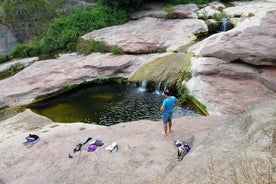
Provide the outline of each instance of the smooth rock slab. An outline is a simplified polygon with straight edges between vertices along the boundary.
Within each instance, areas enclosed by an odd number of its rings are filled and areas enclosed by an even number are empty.
[[[189,43],[195,39],[195,34],[205,32],[207,32],[207,26],[203,20],[193,19],[169,19],[169,20],[147,17],[142,19],[138,20],[131,21],[124,24],[105,28],[93,31],[82,36],[83,39],[88,40],[104,41],[108,46],[119,46],[124,52],[129,53],[141,54],[142,53],[150,53],[155,52],[164,48],[168,51],[171,51]]]

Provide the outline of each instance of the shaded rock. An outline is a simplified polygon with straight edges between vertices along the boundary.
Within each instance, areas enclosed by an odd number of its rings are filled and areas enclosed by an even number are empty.
[[[7,26],[0,24],[0,56],[4,56],[5,55],[13,48],[16,43],[16,39],[12,32]]]
[[[185,20],[175,19],[164,20],[153,18],[148,17],[143,19],[128,22],[122,25],[114,26],[101,29],[91,32],[82,36],[83,39],[87,40],[91,40],[102,41],[111,46],[117,45],[126,53],[133,53],[137,54],[148,53],[156,52],[165,48],[169,51],[173,50],[181,46],[189,43],[195,38],[195,34],[203,32],[207,32],[207,27],[204,21],[195,19],[183,19]]]

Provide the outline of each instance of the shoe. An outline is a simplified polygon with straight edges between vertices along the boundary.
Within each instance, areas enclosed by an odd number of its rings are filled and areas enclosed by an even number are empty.
[[[115,146],[114,146],[112,150],[110,152],[114,153],[118,151],[118,145],[117,145]]]
[[[38,135],[32,134],[28,134],[30,135],[26,137],[28,143],[33,144],[39,141],[40,137]]]
[[[178,140],[177,139],[174,143],[176,147],[182,146],[182,142],[181,142]]]
[[[118,147],[116,142],[113,143],[107,147],[105,149],[111,152],[113,149],[115,153],[118,150]],[[114,148],[117,147],[117,148]],[[117,149],[117,150],[116,149]],[[116,150],[116,151],[115,150]]]

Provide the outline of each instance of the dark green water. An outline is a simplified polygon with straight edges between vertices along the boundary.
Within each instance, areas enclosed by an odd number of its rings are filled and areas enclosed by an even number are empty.
[[[123,122],[127,122],[145,119],[156,121],[157,120],[161,120],[159,109],[164,97],[163,95],[152,92],[141,90],[134,84],[105,84],[101,85],[84,88],[80,90],[71,92],[55,98],[46,101],[31,105],[29,108],[37,113],[47,117],[56,122],[69,122],[67,123],[78,122],[93,123],[108,126]],[[192,115],[196,115],[198,114],[188,107],[177,109],[176,116]]]

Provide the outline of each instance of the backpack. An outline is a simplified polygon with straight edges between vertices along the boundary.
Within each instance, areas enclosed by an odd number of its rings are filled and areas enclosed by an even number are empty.
[[[191,148],[190,147],[188,144],[183,144],[185,145],[178,146],[177,149],[177,160],[179,161],[183,160],[184,156],[189,152]]]

